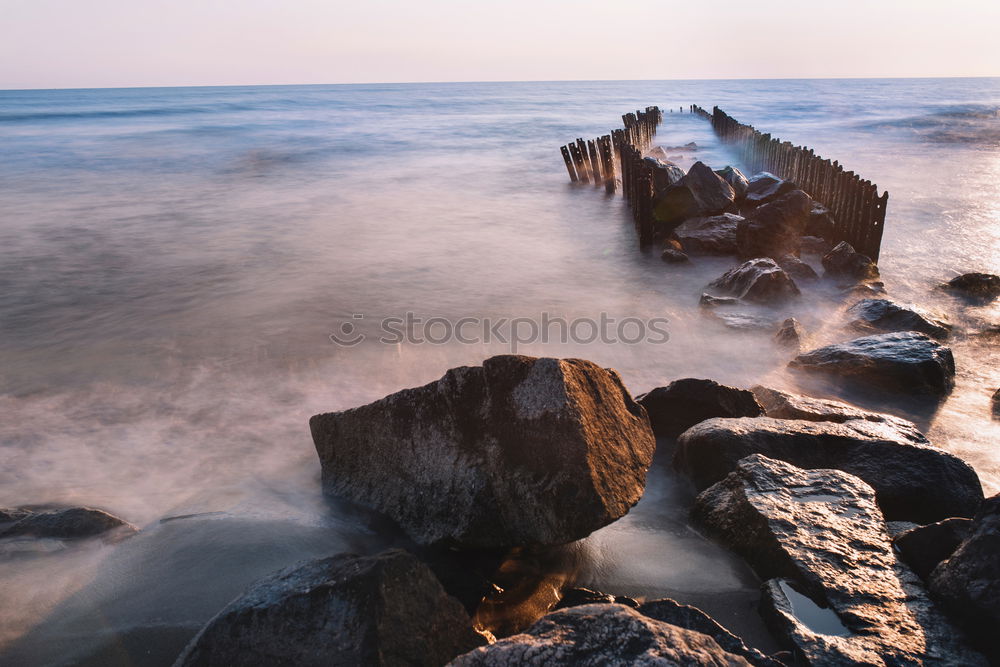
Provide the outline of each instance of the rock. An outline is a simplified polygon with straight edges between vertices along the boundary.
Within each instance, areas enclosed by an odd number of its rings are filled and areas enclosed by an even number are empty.
[[[445,543],[480,548],[566,543],[581,538],[623,516],[640,499],[656,443],[643,408],[631,399],[617,373],[584,360],[502,355],[485,360],[483,366],[451,368],[442,379],[419,388],[403,390],[366,406],[312,417],[310,426],[322,468],[324,490],[387,514],[420,544]]]
[[[800,238],[800,252],[812,254],[823,255],[829,252],[833,247],[831,243],[825,239],[807,234]]]
[[[774,338],[775,342],[781,346],[793,350],[798,353],[805,335],[804,329],[798,321],[794,318],[786,318],[782,323]]]
[[[740,312],[733,313],[729,312],[723,312],[707,311],[706,315],[716,320],[728,328],[743,331],[766,332],[774,332],[778,327],[778,322],[770,317]]]
[[[939,344],[924,334],[915,331],[873,335],[823,347],[801,354],[789,363],[790,367],[803,371],[830,374],[870,386],[906,393],[939,396],[947,395],[954,386],[955,367],[951,350]]]
[[[792,279],[770,258],[758,258],[747,261],[728,271],[715,281],[711,285],[731,293],[742,299],[760,303],[779,303],[800,295],[800,291]]]
[[[761,454],[806,469],[832,468],[856,475],[876,490],[879,504],[887,519],[927,523],[955,516],[973,516],[982,501],[983,491],[977,474],[967,463],[950,453],[932,446],[919,434],[907,429],[897,429],[894,423],[851,420],[844,423],[778,419],[759,417],[754,419],[709,419],[693,426],[679,436],[673,459],[673,467],[688,476],[699,491],[717,482],[734,470],[739,460],[752,454]]]
[[[799,189],[794,183],[783,180],[767,172],[762,172],[753,176],[749,179],[745,198],[747,205],[755,206],[772,201],[793,190]]]
[[[882,281],[872,281],[865,283],[860,283],[847,286],[842,289],[840,293],[845,297],[856,298],[879,298],[887,292]]]
[[[732,473],[697,497],[692,515],[712,534],[742,556],[765,582],[763,614],[773,630],[794,645],[797,657],[807,665],[856,665],[985,664],[982,657],[963,643],[955,628],[933,604],[910,570],[896,560],[873,490],[860,479],[838,470],[803,470],[758,454],[743,459]]]
[[[572,588],[564,590],[560,600],[552,610],[555,610],[590,604],[621,604],[633,608],[639,608],[639,603],[632,598],[625,596],[619,596],[603,593],[585,588]]]
[[[715,296],[705,293],[700,296],[699,305],[705,307],[728,306],[741,304],[737,297]]]
[[[869,257],[855,251],[849,243],[842,241],[821,258],[822,264],[825,270],[825,275],[838,280],[849,280],[853,282],[860,282],[877,279],[879,275],[878,268]]]
[[[823,239],[832,239],[836,228],[836,224],[830,212],[826,207],[819,203],[814,201],[805,228],[805,235],[812,237],[817,237]]]
[[[738,168],[732,166],[728,166],[723,169],[715,172],[717,174],[732,187],[736,200],[742,200],[746,195],[747,189],[749,184],[748,180],[745,176]]]
[[[968,538],[962,542],[952,555],[933,570],[930,579],[930,591],[963,626],[995,664],[1000,664],[1000,555],[1000,495],[996,495],[984,502],[982,507],[973,520]]]
[[[69,508],[49,508],[34,510],[27,508],[0,510],[0,521],[16,521],[11,525],[0,530],[0,538],[21,537],[54,538],[69,539],[92,537],[105,534],[117,538],[127,537],[137,532],[137,528],[124,520],[102,510],[84,507],[73,507]]]
[[[655,146],[647,151],[647,156],[652,157],[658,159],[667,159],[667,153],[665,149],[661,146]]]
[[[992,412],[995,417],[1000,415],[1000,388],[993,393],[991,401],[992,405]]]
[[[639,403],[646,409],[654,434],[659,437],[674,437],[696,424],[710,418],[752,417],[764,415],[763,409],[757,402],[752,392],[720,384],[714,381],[705,379],[686,378],[673,381],[668,386],[655,388],[639,398]]]
[[[647,602],[639,606],[638,611],[646,616],[665,623],[688,630],[702,633],[711,637],[725,650],[733,654],[741,656],[754,665],[761,667],[782,667],[782,664],[766,656],[758,650],[748,647],[743,640],[729,631],[704,612],[696,607],[681,604],[668,598]]]
[[[988,303],[1000,296],[1000,276],[984,273],[968,273],[953,278],[946,284],[947,288],[973,300]]]
[[[727,255],[736,253],[736,229],[739,222],[744,219],[740,216],[728,213],[701,219],[695,228],[681,228],[676,231],[677,237],[680,241],[685,251],[691,254],[718,255]]]
[[[787,254],[778,259],[777,263],[796,283],[811,282],[817,281],[819,277],[815,271],[810,265],[794,255]]]
[[[487,647],[481,647],[457,658],[450,664],[454,667],[501,667],[583,665],[650,665],[675,666],[704,665],[733,667],[750,664],[743,658],[726,651],[710,636],[655,620],[623,605],[597,604],[578,606],[549,613],[524,632],[499,641]]]
[[[968,537],[972,520],[967,518],[953,517],[934,523],[913,528],[894,537],[893,543],[903,561],[907,563],[914,572],[924,580],[928,578],[932,570],[942,561],[949,558],[962,541]]]
[[[281,665],[442,665],[458,655],[486,643],[486,639],[472,629],[470,619],[459,602],[447,595],[429,568],[409,553],[398,549],[367,557],[345,554],[298,564],[261,580],[222,610],[193,639],[175,663],[175,667],[222,665],[260,666]]]
[[[951,325],[941,319],[936,318],[915,306],[898,304],[888,299],[865,299],[851,306],[847,312],[852,318],[850,322],[854,327],[861,329],[887,332],[908,331],[916,331],[941,340],[945,339],[950,335]]]
[[[887,414],[863,410],[854,406],[838,401],[793,394],[757,385],[750,389],[764,409],[768,418],[842,423],[852,420],[861,420],[887,424],[896,432],[902,434],[905,439],[922,444],[930,444],[925,437],[912,422]]]
[[[669,188],[655,205],[654,218],[668,227],[675,227],[686,219],[699,216],[708,216],[722,213],[733,204],[735,197],[732,187],[701,161],[695,163],[681,180]]]
[[[666,262],[671,263],[681,263],[690,261],[688,255],[683,252],[670,247],[665,247],[661,253],[661,259]]]
[[[680,181],[685,175],[684,171],[676,164],[664,158],[647,157],[643,159],[644,165],[652,169],[653,186],[657,197],[661,197],[666,193],[667,189]]]
[[[737,226],[736,242],[738,255],[745,258],[758,257],[768,257],[777,258],[787,254],[799,255],[801,238],[814,202],[805,192],[794,190],[766,204],[759,206],[746,214],[744,221]]]

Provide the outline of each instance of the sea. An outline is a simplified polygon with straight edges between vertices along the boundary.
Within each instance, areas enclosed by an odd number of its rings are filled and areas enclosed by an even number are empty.
[[[758,384],[849,400],[914,419],[935,444],[965,459],[978,471],[987,494],[1000,492],[1000,423],[991,416],[991,395],[1000,387],[999,306],[966,304],[938,287],[961,272],[1000,272],[1000,78],[936,79],[620,81],[273,86],[0,91],[0,507],[53,503],[100,507],[137,525],[140,534],[121,543],[6,540],[0,546],[0,664],[169,665],[200,626],[255,580],[283,566],[343,551],[366,553],[406,544],[405,537],[324,499],[307,419],[313,414],[353,407],[438,378],[448,369],[505,353],[585,358],[617,370],[634,396],[686,376],[746,387]],[[654,142],[681,165],[742,166],[739,154],[716,140],[707,121],[688,112],[690,104],[721,108],[738,120],[839,162],[890,193],[880,265],[888,296],[940,314],[955,323],[956,389],[934,407],[845,395],[835,386],[817,387],[787,368],[789,355],[766,331],[730,328],[697,305],[709,282],[733,265],[733,258],[697,257],[682,265],[663,263],[656,248],[642,249],[623,198],[569,179],[558,148],[571,140],[601,136],[622,125],[621,114],[657,104],[665,113]],[[744,563],[708,538],[687,518],[693,491],[670,468],[671,442],[661,441],[643,499],[626,517],[527,566],[538,587],[573,584],[643,599],[668,597],[699,606],[764,650],[775,650],[755,610],[760,583]],[[856,299],[822,285],[788,306],[742,311],[758,319],[799,318],[813,346],[854,337],[844,312]],[[590,332],[601,321],[616,323],[599,335]],[[652,321],[668,334],[648,336]]]

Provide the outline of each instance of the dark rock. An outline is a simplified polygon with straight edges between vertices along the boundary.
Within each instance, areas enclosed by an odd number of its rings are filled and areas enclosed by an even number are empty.
[[[745,197],[749,183],[747,177],[737,168],[732,166],[728,166],[723,169],[715,172],[717,174],[732,187],[737,200],[741,200]]]
[[[1000,389],[999,389],[993,393],[991,401],[992,405],[992,412],[995,417],[1000,416]]]
[[[811,282],[817,281],[819,277],[813,268],[808,264],[795,255],[787,254],[778,259],[777,263],[796,283]]]
[[[671,247],[665,247],[661,253],[661,259],[666,262],[671,263],[681,263],[690,261],[688,255],[681,251]]]
[[[696,162],[679,182],[669,188],[657,203],[654,209],[654,217],[666,227],[675,227],[686,219],[699,216],[708,216],[722,213],[733,204],[735,197],[732,187],[702,162]]]
[[[619,596],[603,593],[585,588],[571,588],[563,591],[560,601],[555,605],[554,610],[590,604],[621,604],[633,608],[639,608],[639,603],[632,598],[625,596]]]
[[[786,318],[782,323],[774,338],[775,342],[781,346],[793,350],[798,353],[805,335],[805,331],[799,322],[794,318]]]
[[[481,647],[457,658],[451,665],[455,667],[501,667],[581,665],[650,665],[677,666],[704,665],[733,667],[750,664],[744,658],[726,651],[710,636],[655,620],[623,605],[598,604],[578,606],[549,613],[523,633],[503,639],[488,647]]]
[[[710,285],[729,292],[742,299],[762,303],[778,303],[800,295],[800,291],[792,279],[770,258],[758,258],[747,261],[728,271]]]
[[[201,630],[176,661],[175,667],[222,665],[260,666],[281,665],[442,665],[458,655],[486,643],[486,639],[472,629],[470,619],[458,601],[447,595],[429,568],[413,556],[401,550],[390,550],[369,558],[346,553],[293,566],[255,583],[248,591],[228,605]]]
[[[953,278],[946,284],[947,288],[974,300],[986,303],[990,302],[1000,296],[1000,276],[983,273],[968,273]]]
[[[366,406],[312,417],[309,423],[320,460],[325,491],[383,512],[394,520],[420,544],[449,543],[479,548],[566,543],[580,538],[626,514],[642,495],[655,444],[644,409],[633,401],[616,373],[584,360],[503,355],[487,359],[481,367],[452,368],[440,380],[418,388],[403,390]]]
[[[667,189],[680,181],[685,175],[684,171],[676,164],[668,160],[665,157],[660,159],[652,157],[647,157],[643,159],[644,165],[652,169],[652,175],[654,190],[658,199],[666,193]]]
[[[846,286],[841,290],[841,294],[846,297],[859,298],[879,298],[887,292],[882,281],[871,281],[866,283],[859,283]]]
[[[686,252],[691,254],[724,255],[734,254],[736,250],[736,232],[737,224],[744,218],[733,214],[725,213],[718,216],[713,216],[699,220],[697,225],[690,229],[686,224],[675,232]]]
[[[763,408],[758,404],[752,392],[720,384],[714,381],[705,379],[686,378],[673,381],[668,386],[655,388],[638,399],[647,412],[654,434],[659,437],[674,437],[696,424],[709,418],[756,417],[764,414]]]
[[[768,257],[777,258],[789,254],[798,255],[800,248],[800,238],[803,234],[813,203],[812,199],[805,193],[800,190],[793,190],[774,200],[758,207],[746,214],[744,221],[737,226],[737,252],[742,257]]]
[[[941,340],[947,339],[952,325],[923,311],[915,306],[898,304],[888,299],[864,299],[850,307],[847,312],[852,317],[851,324],[859,329],[889,332],[906,331],[916,331]]]
[[[741,304],[737,297],[715,296],[705,293],[700,296],[699,305],[705,307],[728,306]]]
[[[924,334],[916,332],[901,332],[873,335],[816,349],[800,355],[789,363],[790,367],[804,371],[831,374],[870,386],[906,393],[939,396],[947,395],[954,386],[955,367],[951,350],[939,344]]]
[[[803,235],[800,240],[800,252],[820,255],[824,255],[832,249],[832,244],[824,238],[808,235]]]
[[[836,228],[836,224],[829,210],[824,206],[814,201],[805,228],[805,235],[812,237],[818,237],[822,239],[832,239]]]
[[[749,180],[745,200],[748,205],[755,206],[772,201],[793,190],[799,189],[794,183],[783,180],[767,172],[762,172],[753,176]]]
[[[900,534],[893,539],[893,543],[902,559],[917,575],[926,580],[934,568],[945,559],[949,558],[962,541],[968,538],[972,521],[967,518],[953,517],[934,523],[913,528]]]
[[[986,664],[982,657],[964,644],[956,630],[931,601],[910,570],[896,560],[872,488],[852,475],[836,470],[804,470],[757,454],[743,459],[731,474],[699,495],[692,513],[711,533],[746,559],[765,583],[763,613],[773,631],[794,646],[798,658],[807,665],[855,665]]]
[[[1000,494],[985,501],[973,521],[968,538],[962,542],[952,555],[933,570],[930,579],[930,590],[966,629],[995,664],[1000,664],[1000,569]]]
[[[32,514],[32,510],[24,508],[0,508],[0,523],[12,523],[20,520]],[[2,529],[0,529],[0,533],[2,533]]]
[[[672,599],[665,598],[644,603],[638,608],[639,612],[653,619],[684,629],[702,633],[711,637],[725,650],[733,654],[741,656],[754,665],[761,667],[782,667],[780,663],[766,656],[758,650],[748,647],[743,640],[729,631],[704,612],[696,607],[681,604]]]
[[[842,241],[821,258],[822,264],[825,270],[825,275],[838,280],[849,280],[853,282],[860,282],[877,279],[879,275],[878,268],[869,257],[857,252],[847,241]]]
[[[894,423],[853,420],[842,423],[778,419],[760,417],[753,419],[711,419],[695,425],[680,435],[673,460],[674,468],[687,475],[699,490],[719,481],[735,468],[739,460],[752,454],[761,454],[807,469],[833,468],[855,475],[876,489],[879,503],[887,519],[927,523],[955,516],[972,516],[984,498],[978,475],[967,463],[950,453],[932,446],[921,436],[908,429],[897,429]]]
[[[119,538],[128,536],[137,532],[136,527],[121,519],[102,510],[84,507],[51,508],[34,511],[26,508],[0,511],[3,516],[0,521],[16,521],[12,525],[0,530],[0,538],[19,537],[60,538],[64,539],[85,538],[105,534]]]

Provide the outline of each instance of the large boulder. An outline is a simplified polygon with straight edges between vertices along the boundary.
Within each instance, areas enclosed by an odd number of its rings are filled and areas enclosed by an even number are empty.
[[[667,189],[679,182],[685,175],[684,171],[676,164],[664,158],[658,158],[650,156],[643,159],[644,165],[652,170],[652,177],[654,189],[657,198],[661,197],[666,193]]]
[[[261,580],[217,614],[190,643],[175,663],[175,667],[207,667],[232,665],[268,667],[272,665],[424,665],[436,667],[488,641],[472,629],[470,618],[458,601],[447,595],[429,568],[412,555],[399,549],[367,557],[345,554],[299,564]]]
[[[779,178],[768,172],[761,172],[749,178],[745,198],[746,205],[755,206],[770,202],[793,190],[799,189],[794,183]]]
[[[640,499],[656,443],[643,407],[634,402],[616,372],[584,360],[502,355],[485,360],[482,366],[450,369],[440,380],[418,388],[403,390],[366,406],[314,416],[309,423],[321,465],[324,490],[387,514],[420,544],[445,543],[480,548],[567,543],[579,539],[623,516]]]
[[[771,258],[758,258],[747,261],[728,271],[710,285],[717,287],[745,300],[761,303],[779,303],[800,295],[800,291],[793,280]]]
[[[983,503],[970,528],[970,534],[949,557],[933,570],[930,580],[930,590],[954,616],[958,619],[996,664],[1000,664],[1000,569],[1000,495],[995,495]]]
[[[947,339],[952,326],[942,319],[934,316],[913,305],[899,304],[888,299],[872,299],[860,300],[847,310],[851,325],[862,330],[883,332],[916,331],[940,340]]]
[[[836,228],[836,224],[829,210],[824,206],[814,201],[805,228],[805,235],[816,238],[827,239],[833,238]]]
[[[690,226],[684,225],[676,231],[676,235],[686,252],[690,254],[716,255],[727,255],[736,253],[736,228],[743,217],[729,213],[725,213],[720,215],[697,220],[695,225]]]
[[[737,168],[732,166],[728,166],[721,170],[716,170],[716,173],[733,188],[737,200],[741,200],[745,197],[749,183],[747,177]]]
[[[758,454],[743,459],[731,474],[699,495],[692,514],[710,533],[748,560],[757,574],[766,580],[764,612],[771,628],[793,645],[802,665],[902,665],[941,664],[985,665],[984,658],[964,644],[956,629],[930,599],[913,574],[896,559],[873,489],[859,479],[838,470],[803,470]]]
[[[972,523],[971,519],[960,517],[953,517],[937,522],[912,528],[894,536],[893,543],[903,561],[907,563],[917,575],[926,580],[937,565],[949,557],[968,536]]]
[[[629,607],[615,604],[595,604],[574,607],[549,613],[523,633],[511,636],[487,647],[481,647],[457,658],[450,664],[454,667],[496,667],[602,665],[653,665],[685,667],[692,665],[736,667],[751,664],[742,657],[727,651],[708,635],[654,620]]]
[[[124,520],[99,509],[84,507],[55,507],[33,508],[17,508],[0,510],[0,522],[13,521],[6,526],[0,526],[0,538],[25,537],[72,539],[93,537],[100,535],[117,538],[130,536],[137,531],[136,527]]]
[[[942,396],[948,394],[954,387],[955,366],[951,349],[939,344],[924,334],[913,331],[873,335],[823,347],[799,355],[788,364],[792,368],[812,373],[822,373],[850,380],[857,384],[911,394]]]
[[[639,403],[646,409],[654,434],[660,437],[674,437],[701,421],[716,417],[753,417],[763,415],[763,409],[757,402],[752,392],[728,386],[706,379],[685,378],[673,381],[668,386],[655,388],[639,398]]]
[[[711,419],[691,427],[679,437],[673,460],[673,467],[689,477],[698,490],[720,481],[735,468],[739,460],[752,454],[761,454],[806,469],[828,468],[841,470],[861,478],[876,490],[879,504],[887,519],[927,523],[955,516],[973,516],[982,501],[983,493],[977,473],[960,458],[928,444],[925,439],[909,430],[897,429],[893,423],[852,420],[843,423],[761,418]]]
[[[974,272],[961,275],[950,280],[946,285],[948,289],[976,301],[988,303],[1000,296],[1000,276],[991,274]]]
[[[745,220],[737,226],[737,252],[742,257],[766,257],[779,258],[787,254],[798,255],[800,247],[800,238],[803,234],[813,205],[813,200],[801,190],[793,190],[771,202],[758,207],[746,214]]]
[[[872,280],[876,280],[879,276],[878,268],[868,256],[857,252],[847,241],[841,241],[834,248],[824,255],[821,260],[826,276],[837,280],[857,283]]]
[[[674,228],[688,218],[720,214],[731,206],[736,198],[732,187],[709,167],[700,161],[694,164],[683,178],[668,189],[659,199],[654,209],[654,216],[662,228]]]

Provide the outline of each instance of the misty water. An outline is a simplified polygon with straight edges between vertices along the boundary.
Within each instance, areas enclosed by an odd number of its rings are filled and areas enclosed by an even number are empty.
[[[679,108],[719,105],[735,118],[840,162],[891,192],[880,266],[890,296],[945,314],[956,324],[957,389],[934,410],[865,397],[865,404],[915,419],[936,444],[970,461],[990,494],[1000,491],[1000,424],[990,418],[990,396],[1000,384],[1000,352],[986,330],[1000,322],[1000,307],[966,305],[934,287],[962,271],[1000,272],[1000,79],[927,79],[443,84],[0,92],[0,507],[37,503],[82,504],[106,509],[141,527],[141,534],[119,544],[6,541],[0,545],[0,641],[7,664],[168,664],[199,627],[254,579],[299,560],[347,550],[364,553],[406,542],[399,534],[323,498],[307,420],[314,413],[351,407],[439,378],[449,368],[507,352],[588,359],[619,370],[633,395],[690,375],[732,384],[826,391],[787,371],[788,355],[765,333],[732,330],[707,317],[697,304],[704,287],[733,263],[731,258],[697,258],[689,265],[665,265],[654,251],[641,251],[622,199],[569,182],[557,147],[577,137],[595,137],[620,126],[622,113],[656,103],[668,112],[655,141],[683,164],[740,165],[738,156],[716,142],[708,124]],[[691,490],[669,471],[671,442],[662,441],[643,500],[627,517],[560,551],[540,567],[539,579],[647,598],[668,596],[702,607],[764,649],[772,649],[754,609],[759,583],[744,563],[699,534],[686,520]],[[409,313],[425,319],[498,318],[667,318],[669,341],[632,344],[536,343],[380,343],[380,320]],[[816,345],[850,337],[841,312],[854,301],[819,286],[782,310],[742,309],[764,317],[799,317]],[[330,341],[347,323],[367,339],[348,348]]]

